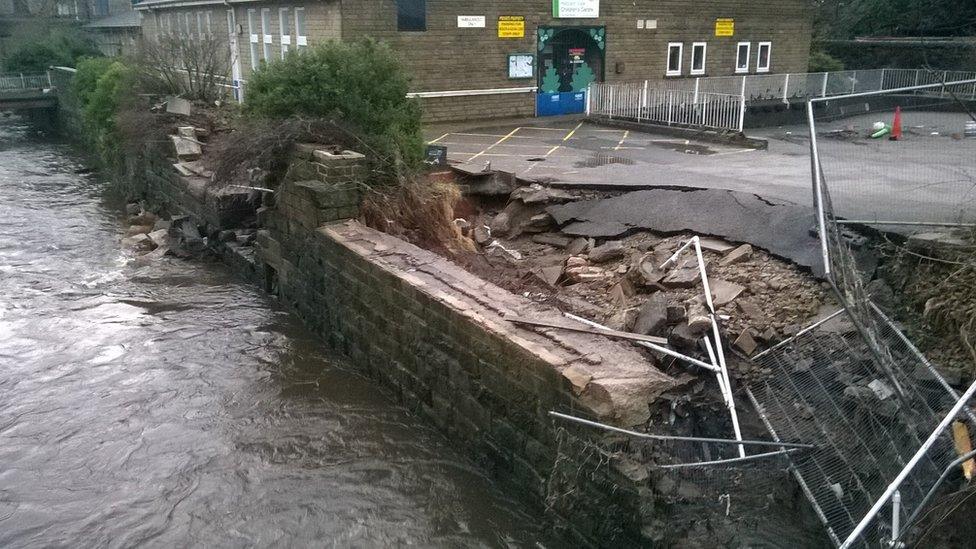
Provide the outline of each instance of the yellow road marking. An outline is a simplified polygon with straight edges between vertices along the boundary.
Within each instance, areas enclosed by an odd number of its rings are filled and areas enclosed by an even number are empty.
[[[448,133],[445,133],[445,134],[434,140],[429,142],[429,144],[435,144],[452,134]]]
[[[496,146],[502,143],[511,137],[522,128],[515,128],[511,132],[483,150],[479,153],[470,159],[468,161],[473,161],[486,153],[492,149]]]
[[[546,156],[550,155],[560,148],[561,148],[564,143],[571,139],[576,132],[583,124],[581,121],[577,126],[570,131],[562,140],[562,143],[551,148]]]
[[[625,130],[623,135],[622,137],[614,149],[615,150],[620,150],[621,147],[629,135],[629,130]]]

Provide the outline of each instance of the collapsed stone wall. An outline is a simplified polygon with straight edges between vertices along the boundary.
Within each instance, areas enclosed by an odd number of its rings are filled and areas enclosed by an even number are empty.
[[[640,543],[642,520],[637,486],[603,455],[591,451],[599,437],[564,437],[547,412],[554,410],[629,427],[646,423],[650,414],[648,403],[676,384],[631,347],[597,336],[556,331],[539,333],[518,328],[504,317],[514,315],[559,322],[561,314],[485,282],[433,253],[350,220],[358,210],[361,156],[352,153],[332,154],[301,145],[272,208],[261,209],[256,258],[265,270],[265,283],[314,330],[372,376],[392,388],[400,403],[434,423],[505,482],[558,516],[556,535],[580,544]]]

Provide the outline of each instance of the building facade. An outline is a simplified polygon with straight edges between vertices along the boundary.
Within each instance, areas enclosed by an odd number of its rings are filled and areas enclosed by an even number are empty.
[[[551,108],[553,95],[581,91],[591,82],[661,81],[696,77],[806,71],[812,31],[812,8],[808,0],[709,0],[694,2],[683,0],[477,0],[462,2],[446,0],[336,0],[260,2],[256,1],[146,0],[136,6],[145,13],[142,30],[148,38],[166,32],[192,36],[203,32],[226,33],[232,79],[245,82],[255,66],[278,59],[289,52],[330,40],[348,40],[368,36],[389,42],[413,75],[412,93],[423,100],[428,121],[554,114],[578,108],[578,104]]]

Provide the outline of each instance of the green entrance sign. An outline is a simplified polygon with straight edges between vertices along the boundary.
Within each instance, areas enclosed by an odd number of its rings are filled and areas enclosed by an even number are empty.
[[[553,17],[558,18],[599,18],[600,4],[600,0],[552,0]]]

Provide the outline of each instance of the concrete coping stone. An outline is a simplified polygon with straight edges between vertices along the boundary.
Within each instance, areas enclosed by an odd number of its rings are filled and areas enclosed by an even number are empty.
[[[365,155],[354,151],[345,150],[340,153],[333,153],[327,150],[318,149],[313,152],[314,159],[323,162],[328,162],[340,160],[358,160],[365,159]]]
[[[649,403],[679,382],[659,370],[632,345],[591,334],[544,329],[540,331],[516,325],[505,320],[505,316],[514,315],[552,322],[567,323],[567,319],[555,308],[537,303],[499,287],[472,274],[439,255],[351,220],[345,220],[321,226],[318,232],[365,261],[398,279],[400,283],[422,293],[493,336],[504,340],[520,350],[519,355],[531,356],[535,364],[524,364],[528,367],[548,367],[555,371],[563,382],[561,387],[552,387],[554,391],[569,390],[576,397],[581,409],[598,420],[631,428],[643,424],[650,418]],[[539,372],[540,379],[549,379],[545,372]]]

